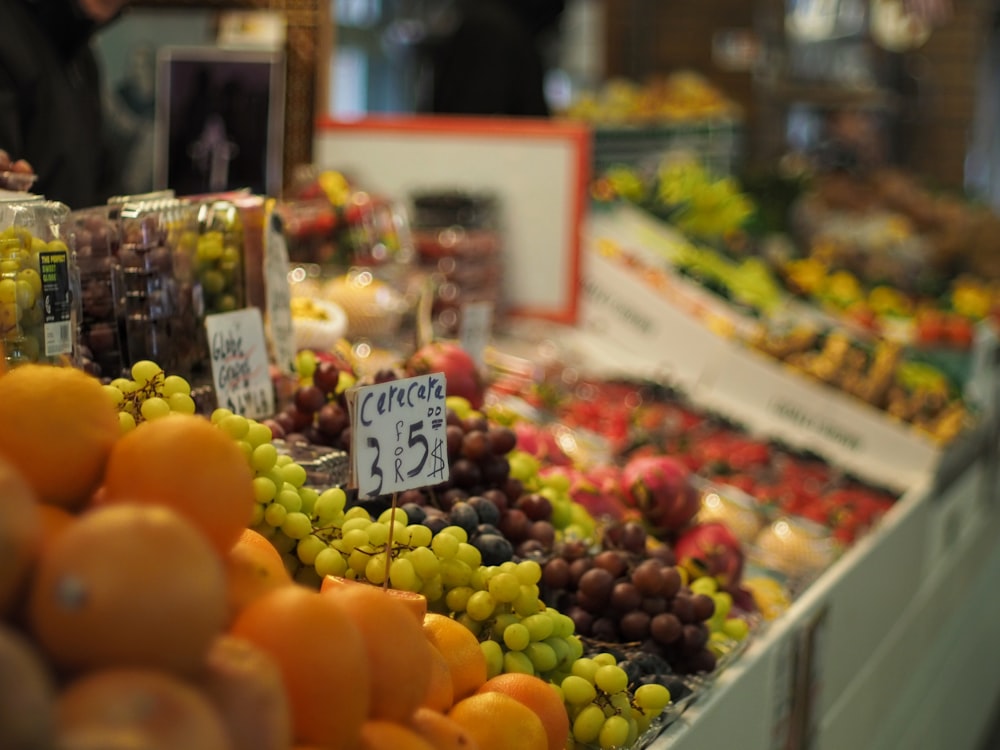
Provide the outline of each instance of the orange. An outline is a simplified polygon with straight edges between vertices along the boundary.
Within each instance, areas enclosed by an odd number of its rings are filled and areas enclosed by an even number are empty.
[[[41,656],[29,641],[20,632],[0,623],[0,748],[55,748],[55,722],[56,688],[55,682]]]
[[[430,744],[411,728],[392,722],[384,720],[367,720],[361,728],[361,750],[437,750],[434,745]]]
[[[9,613],[20,598],[41,548],[44,528],[37,496],[20,472],[8,461],[0,457],[0,618]]]
[[[432,660],[429,672],[430,679],[427,692],[421,706],[438,711],[446,711],[454,704],[454,693],[449,662],[437,648],[431,646],[430,651]]]
[[[225,583],[222,564],[202,535],[187,521],[168,508],[121,504],[87,512],[55,538],[41,555],[30,588],[28,606],[29,627],[43,651],[58,668],[81,670],[117,666],[157,668],[186,676],[199,670],[208,648],[226,624]]]
[[[232,747],[222,721],[203,694],[194,687],[175,677],[153,669],[108,669],[94,672],[71,684],[60,694],[57,705],[60,740],[59,747],[136,747],[154,750],[228,750]],[[114,738],[126,734],[131,735],[133,745],[115,744]]]
[[[453,700],[458,701],[473,694],[487,680],[487,663],[477,638],[471,631],[459,622],[444,615],[429,612],[424,619],[423,629],[425,636],[430,642],[445,658],[448,663],[451,674],[453,690]]]
[[[371,676],[371,696],[369,718],[405,722],[426,696],[430,682],[432,660],[431,649],[420,627],[407,607],[376,585],[338,586],[319,594],[332,602],[358,627],[363,639],[368,671]]]
[[[252,483],[253,473],[247,459],[231,437],[204,418],[196,415],[175,414],[165,418],[143,422],[122,437],[111,450],[104,482],[104,503],[135,502],[170,506],[190,520],[205,533],[221,555],[225,556],[249,524],[255,502]]]
[[[227,584],[227,601],[231,618],[255,598],[279,586],[292,584],[292,580],[277,549],[262,535],[251,529],[244,529],[240,537],[227,554],[225,561]]]
[[[118,417],[97,379],[77,369],[46,365],[24,364],[0,377],[0,455],[6,456],[20,471],[37,493],[40,501],[72,509],[81,507],[100,483],[109,454],[119,435]]]
[[[504,673],[491,678],[478,689],[477,694],[493,692],[503,693],[516,699],[532,710],[540,719],[547,735],[549,750],[563,750],[570,732],[568,714],[561,696],[551,684],[536,676],[517,673]]]
[[[471,735],[462,727],[443,713],[427,708],[418,708],[411,718],[410,724],[416,732],[438,750],[478,750],[478,745]]]
[[[297,743],[322,745],[331,750],[354,750],[359,744],[361,725],[368,716],[370,701],[370,681],[363,637],[357,627],[331,597],[298,585],[277,588],[252,601],[238,615],[230,629],[232,635],[247,639],[269,654],[278,665],[292,709],[294,739]]]
[[[472,736],[480,750],[509,750],[514,747],[520,750],[545,750],[549,747],[547,735],[541,721],[534,712],[515,698],[499,692],[491,692],[473,695],[457,703],[448,713],[448,717]]]
[[[42,525],[42,537],[41,546],[44,551],[63,531],[75,522],[77,516],[58,506],[39,504],[39,508]]]
[[[241,750],[288,750],[293,740],[291,708],[279,668],[270,656],[250,641],[227,634],[216,639],[208,653],[204,671],[197,683],[222,718],[234,748]]]
[[[384,588],[385,593],[405,604],[420,624],[428,610],[426,597],[420,594],[400,589]],[[340,576],[326,575],[320,586],[320,591],[324,592],[341,585],[372,585],[365,582]]]

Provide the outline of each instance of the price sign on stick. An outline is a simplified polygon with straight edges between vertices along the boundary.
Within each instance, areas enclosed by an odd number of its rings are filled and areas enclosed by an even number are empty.
[[[352,437],[352,471],[360,497],[371,497],[439,483],[449,478],[446,439],[446,384],[443,372],[424,375],[354,388],[348,391],[348,407],[351,415]]]
[[[274,396],[269,370],[269,363],[261,314],[258,308],[248,308],[240,310],[207,316],[205,322],[208,338],[213,376],[218,405],[250,419],[262,419],[274,414]]]

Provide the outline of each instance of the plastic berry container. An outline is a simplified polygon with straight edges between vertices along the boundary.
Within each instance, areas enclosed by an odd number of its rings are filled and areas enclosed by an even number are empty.
[[[244,223],[240,210],[234,202],[228,199],[221,198],[197,201],[197,238],[195,256],[195,278],[200,287],[205,315],[234,311],[245,307],[246,301],[245,274],[245,240]]]
[[[129,360],[122,331],[119,324],[123,286],[122,268],[119,256],[121,245],[120,227],[117,220],[118,209],[109,205],[71,211],[64,225],[66,240],[75,257],[79,268],[81,300],[80,341],[80,365],[86,370],[99,377],[111,379],[127,374]]]
[[[66,205],[36,196],[22,196],[22,200],[6,198],[0,201],[0,337],[6,362],[10,367],[31,362],[76,364],[79,311],[79,278],[74,257],[62,236],[62,228],[69,211]]]

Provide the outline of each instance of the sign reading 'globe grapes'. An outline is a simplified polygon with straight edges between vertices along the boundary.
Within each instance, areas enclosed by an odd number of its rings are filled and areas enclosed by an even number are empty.
[[[446,381],[443,372],[430,374],[353,388],[346,394],[351,417],[352,439],[352,475],[360,497],[373,497],[441,483],[449,478],[446,436]]]

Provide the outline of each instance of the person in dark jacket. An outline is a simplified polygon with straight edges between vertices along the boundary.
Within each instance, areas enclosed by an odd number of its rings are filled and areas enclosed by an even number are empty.
[[[564,0],[459,0],[456,4],[456,23],[449,33],[432,45],[428,51],[431,70],[430,96],[423,108],[435,113],[481,115],[546,116],[550,113],[544,90],[546,67],[542,46],[547,34],[554,30],[565,5]]]
[[[113,152],[103,140],[101,74],[90,44],[94,32],[116,17],[127,0],[1,0],[0,5],[0,147],[13,157],[28,160],[38,177],[32,191],[79,209],[103,203],[114,190]]]

